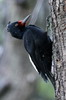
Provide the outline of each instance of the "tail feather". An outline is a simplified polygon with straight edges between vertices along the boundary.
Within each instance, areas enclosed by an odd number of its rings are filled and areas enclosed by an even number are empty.
[[[54,88],[55,88],[55,79],[53,75],[49,72],[50,73],[46,74],[41,73],[41,75],[45,82],[48,82],[50,80]]]
[[[49,72],[48,78],[49,78],[51,82],[54,87],[55,90],[55,79],[53,75],[51,75],[53,74]]]
[[[42,72],[40,73],[45,82],[49,81],[48,80],[48,78],[46,74],[43,74]]]

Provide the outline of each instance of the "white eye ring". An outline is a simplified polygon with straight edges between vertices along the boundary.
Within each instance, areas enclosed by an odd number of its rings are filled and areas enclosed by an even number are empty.
[[[19,24],[15,24],[16,28],[18,25]]]

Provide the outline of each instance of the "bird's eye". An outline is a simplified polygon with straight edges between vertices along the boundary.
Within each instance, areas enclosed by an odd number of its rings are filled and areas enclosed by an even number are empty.
[[[18,25],[19,24],[15,24],[16,28]]]

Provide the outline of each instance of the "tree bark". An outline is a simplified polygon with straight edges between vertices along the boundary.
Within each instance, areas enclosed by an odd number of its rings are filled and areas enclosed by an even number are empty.
[[[56,100],[66,100],[66,0],[50,0],[51,10],[52,25],[53,37],[53,56],[54,66],[53,70],[55,78],[55,85],[56,89],[55,90]]]

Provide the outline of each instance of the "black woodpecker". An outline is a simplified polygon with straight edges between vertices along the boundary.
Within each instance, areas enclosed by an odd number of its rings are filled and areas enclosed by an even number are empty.
[[[8,32],[10,32],[12,36],[18,39],[24,40],[24,46],[29,55],[30,60],[32,63],[32,64],[34,67],[41,75],[46,82],[47,82],[48,78],[50,79],[53,85],[54,85],[54,81],[53,77],[51,73],[52,59],[52,42],[50,38],[47,34],[47,32],[45,32],[40,28],[34,25],[26,25],[26,24],[29,19],[31,15],[29,15],[23,20],[17,21],[12,23],[10,22],[8,23],[7,28]]]

